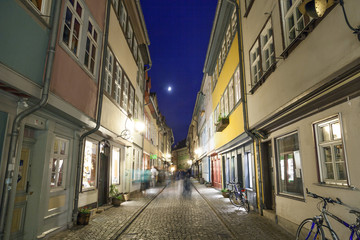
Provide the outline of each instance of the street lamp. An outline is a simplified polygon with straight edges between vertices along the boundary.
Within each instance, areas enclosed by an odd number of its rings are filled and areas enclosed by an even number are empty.
[[[195,154],[199,156],[201,152],[201,148],[197,148],[196,150],[195,148]]]
[[[187,162],[191,167],[192,163],[192,160],[188,160]]]

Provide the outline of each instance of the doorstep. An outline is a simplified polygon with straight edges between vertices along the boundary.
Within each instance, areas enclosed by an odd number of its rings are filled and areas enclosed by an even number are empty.
[[[267,209],[263,209],[263,216],[268,219],[274,222],[276,222],[276,211],[274,210]]]

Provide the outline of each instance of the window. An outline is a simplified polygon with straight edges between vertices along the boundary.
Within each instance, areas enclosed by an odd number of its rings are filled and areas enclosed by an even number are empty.
[[[111,94],[112,80],[113,74],[112,76],[113,71],[113,67],[114,59],[113,55],[110,49],[108,47],[107,50],[105,70],[105,78],[104,87],[106,92],[110,94]]]
[[[241,97],[241,93],[240,76],[240,71],[238,66],[234,74],[234,84],[235,100],[235,105],[239,100],[240,102]]]
[[[28,0],[26,1],[31,4],[29,5],[34,8],[37,13],[48,23],[50,18],[48,16],[50,15],[51,9],[51,5],[52,1],[36,0]]]
[[[122,70],[119,64],[116,61],[115,76],[114,75],[115,79],[114,83],[115,85],[114,97],[116,102],[120,105],[121,101],[121,96],[122,78]]]
[[[226,50],[228,51],[230,50],[231,42],[232,38],[231,40],[232,33],[231,35],[231,26],[229,23],[229,25],[226,32]]]
[[[112,0],[112,2],[116,15],[118,15],[119,4],[119,0]]]
[[[300,5],[302,1],[300,0],[282,0],[281,2],[281,6],[283,22],[284,35],[285,39],[285,43],[286,47],[290,45],[290,43],[294,41],[299,34],[301,33],[305,26],[305,21],[303,16],[299,10],[298,11],[298,6]]]
[[[224,106],[225,104],[224,109],[224,116],[228,116],[229,112],[229,106],[228,102],[229,104],[228,97],[228,90],[226,87],[224,94]]]
[[[138,78],[139,86],[143,94],[144,90],[144,65],[140,52],[138,55],[138,68],[139,66],[138,74]]]
[[[138,109],[139,101],[137,97],[135,99],[134,113],[134,117],[135,119],[139,119],[138,113]]]
[[[340,123],[339,116],[316,124],[314,124],[316,141],[318,153],[318,157],[321,181],[330,184],[347,185],[347,170],[346,168],[344,150],[342,136],[342,128]]]
[[[277,155],[278,184],[278,189],[279,193],[281,193],[303,197],[302,171],[300,153],[299,149],[298,134],[299,133],[295,132],[282,137],[276,139]]]
[[[226,52],[226,45],[225,36],[222,44],[221,56],[222,56],[221,62],[222,67],[225,62],[227,50]]]
[[[127,110],[128,105],[128,101],[129,87],[129,81],[125,75],[124,77],[123,91],[122,96],[122,102],[121,107],[125,110]]]
[[[129,101],[128,110],[131,115],[133,115],[134,107],[134,100],[135,96],[133,95],[135,95],[134,88],[130,87],[130,92]]]
[[[82,25],[83,9],[78,0],[68,0],[65,5],[66,7],[66,11],[64,23],[62,40],[65,44],[70,50],[72,52],[77,56],[78,56],[78,47],[80,39],[80,33],[82,29]]]
[[[60,188],[65,188],[65,172],[64,172],[66,165],[68,161],[69,151],[69,141],[58,137],[55,137],[55,138],[52,155],[50,161],[50,170],[51,174],[50,185],[51,189]]]
[[[254,168],[252,155],[251,152],[247,152],[245,153],[244,170],[245,168],[244,174],[244,178],[245,188],[249,188],[252,189],[253,187]]]
[[[82,188],[83,190],[95,188],[96,184],[96,180],[97,160],[97,150],[98,146],[97,143],[88,140],[87,139],[85,143],[84,156],[83,171]]]
[[[138,48],[138,44],[136,39],[134,38],[133,44],[133,48],[132,51],[133,49],[133,54],[135,61],[137,60]]]
[[[127,35],[127,40],[130,46],[130,48],[132,48],[133,42],[133,31],[130,21],[128,21],[128,25],[127,32],[126,37]]]
[[[120,184],[120,149],[116,147],[113,147],[112,152],[112,184]]]
[[[228,87],[229,95],[229,112],[231,112],[233,110],[234,106],[234,93],[233,80],[233,76],[230,80]]]
[[[120,7],[120,23],[123,29],[124,33],[126,32],[127,15],[127,12],[124,5],[122,1],[121,0]]]
[[[88,70],[94,75],[96,58],[97,42],[98,34],[96,30],[93,26],[92,22],[89,19],[88,26],[87,39],[86,43],[85,54],[85,58],[84,63]]]
[[[220,113],[221,117],[225,117],[226,116],[225,113],[225,109],[224,98],[224,94],[221,98],[220,103]]]
[[[256,40],[253,46],[250,51],[250,55],[251,73],[252,86],[255,86],[261,78],[270,68],[275,62],[275,57],[272,28],[271,22],[270,18],[265,25],[259,36]]]
[[[231,19],[232,37],[233,35],[233,38],[235,34],[237,30],[237,28],[236,30],[237,24],[236,9],[237,8],[235,8],[232,14]]]
[[[215,109],[214,112],[214,126],[218,121],[218,119],[220,115],[219,110],[219,104],[218,104]],[[216,131],[215,127],[214,129],[214,133]]]

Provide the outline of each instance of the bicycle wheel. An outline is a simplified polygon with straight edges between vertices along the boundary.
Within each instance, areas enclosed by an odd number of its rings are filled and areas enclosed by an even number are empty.
[[[238,197],[237,197],[235,192],[230,192],[229,197],[230,201],[233,205],[237,207],[241,207],[242,205],[241,199]]]
[[[250,208],[248,200],[244,199],[242,199],[242,203],[243,205],[242,206],[246,211],[248,214],[250,212]]]
[[[296,233],[296,240],[325,240],[324,234],[323,230],[321,226],[319,228],[315,221],[314,220],[310,218],[303,220],[299,226]]]

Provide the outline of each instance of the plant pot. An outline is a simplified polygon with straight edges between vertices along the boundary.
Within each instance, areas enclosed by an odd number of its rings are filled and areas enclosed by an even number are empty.
[[[114,198],[113,196],[112,201],[113,206],[120,206],[122,202],[123,201],[115,197]]]
[[[89,222],[90,217],[91,213],[83,213],[79,212],[77,218],[77,224],[80,225],[87,225]]]
[[[210,183],[206,183],[205,186],[208,187],[212,187],[212,184]]]
[[[130,197],[130,193],[125,194],[122,196],[124,196],[124,200],[127,201],[129,201]]]
[[[229,192],[222,192],[223,197],[225,198],[229,198]]]
[[[204,184],[204,179],[202,178],[200,178],[199,182],[200,184]]]

